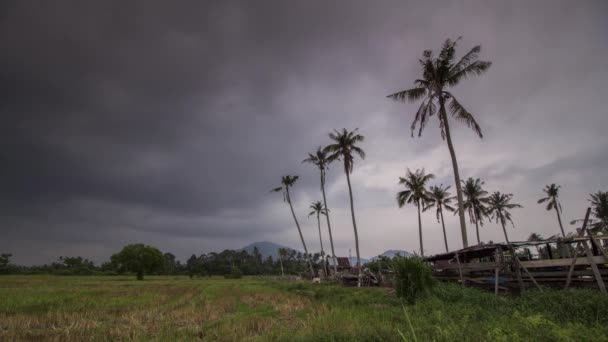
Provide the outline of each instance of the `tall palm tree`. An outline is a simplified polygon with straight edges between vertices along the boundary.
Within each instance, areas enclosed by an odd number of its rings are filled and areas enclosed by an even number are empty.
[[[397,201],[400,208],[401,208],[407,203],[416,205],[418,212],[419,238],[420,246],[420,252],[421,256],[424,256],[423,242],[421,222],[421,208],[429,204],[431,199],[426,188],[426,183],[435,177],[433,174],[425,174],[424,169],[420,170],[418,169],[413,173],[408,169],[405,177],[399,177],[399,184],[403,184],[406,189],[397,193]]]
[[[341,131],[336,130],[328,135],[332,143],[324,148],[324,152],[330,154],[327,158],[330,162],[336,160],[342,160],[346,176],[349,193],[351,213],[352,220],[355,238],[355,244],[357,256],[357,267],[359,272],[358,277],[358,287],[361,287],[361,282],[362,272],[360,258],[359,242],[355,216],[352,189],[350,178],[354,165],[354,159],[357,154],[361,159],[365,159],[365,151],[356,145],[356,144],[364,141],[364,136],[357,133],[358,129],[349,132],[344,127]]]
[[[470,220],[470,222],[475,224],[476,230],[477,243],[480,244],[479,225],[483,226],[483,218],[486,214],[486,209],[484,204],[487,203],[487,198],[485,197],[488,193],[482,187],[485,183],[478,178],[474,179],[470,177],[466,182],[462,180],[463,188],[463,193],[466,198],[463,204],[463,211],[467,210]]]
[[[539,199],[538,202],[540,204],[546,202],[548,202],[545,210],[549,211],[554,209],[556,212],[558,221],[561,231],[563,237],[566,237],[565,232],[562,224],[560,212],[562,211],[561,205],[558,199],[560,185],[552,184],[550,185],[546,185],[543,190],[545,193],[546,197]]]
[[[328,159],[328,154],[320,146],[315,153],[309,153],[307,158],[303,160],[303,162],[315,164],[319,168],[320,172],[320,185],[323,198],[323,204],[324,208],[328,209],[325,190],[325,181],[326,171],[330,162]],[[330,241],[334,270],[334,274],[337,274],[337,261],[334,247],[333,238],[330,221],[329,214],[327,211],[325,215],[326,218]]]
[[[323,245],[321,229],[320,222],[320,215],[327,215],[327,210],[320,201],[315,201],[310,206],[311,211],[308,216],[316,215],[318,226],[319,237],[320,243],[321,253],[320,255],[323,262],[322,268],[326,277],[328,274],[325,263],[325,255]]]
[[[505,226],[507,221],[511,222],[514,227],[514,225],[509,210],[516,208],[522,208],[521,204],[509,203],[513,196],[512,194],[504,194],[497,191],[492,194],[488,199],[487,215],[491,215],[491,218],[496,220],[496,222],[501,224],[505,237],[507,244],[510,244],[507,234]]]
[[[309,256],[306,244],[298,221],[293,208],[290,196],[289,188],[294,186],[295,182],[298,180],[299,176],[286,175],[281,177],[281,186],[273,189],[270,191],[277,192],[283,192],[284,201],[285,201],[289,204],[293,218],[296,224],[303,247],[305,252],[305,256],[310,268],[311,276],[315,277],[314,276],[314,271]]]
[[[438,222],[440,221],[442,225],[445,247],[447,252],[449,252],[445,227],[443,215],[443,209],[453,212],[455,209],[451,205],[452,198],[449,192],[450,186],[444,187],[442,183],[438,186],[431,186],[428,193],[430,201],[423,211],[425,211],[432,207],[436,207],[436,215]]]
[[[281,274],[283,276],[284,276],[283,259],[284,258],[286,257],[288,253],[287,249],[283,248],[279,248],[277,251],[278,257],[280,262]]]
[[[465,124],[482,138],[483,136],[480,127],[471,113],[463,107],[447,89],[459,84],[462,79],[483,74],[491,66],[491,62],[477,60],[481,47],[476,45],[455,64],[455,48],[459,38],[454,41],[447,39],[443,45],[438,57],[434,57],[431,50],[425,50],[420,61],[422,68],[422,78],[414,81],[415,87],[411,89],[400,91],[386,97],[403,102],[423,99],[411,126],[412,136],[419,122],[418,135],[420,135],[430,117],[437,113],[442,139],[447,141],[449,151],[451,156],[459,208],[463,209],[463,200],[456,154],[452,141],[448,117],[448,111],[454,119]],[[464,214],[464,210],[458,210],[463,244],[467,248],[468,242]]]

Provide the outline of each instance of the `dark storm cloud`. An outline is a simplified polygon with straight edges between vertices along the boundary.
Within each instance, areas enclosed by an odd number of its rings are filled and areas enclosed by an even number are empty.
[[[576,5],[568,3],[516,4],[465,2],[448,6],[438,3],[325,1],[321,2],[181,2],[177,5],[164,2],[13,2],[0,4],[0,118],[0,164],[0,250],[12,250],[21,262],[45,262],[50,256],[84,251],[73,246],[87,246],[96,260],[102,260],[125,242],[145,241],[167,249],[180,249],[180,258],[196,251],[238,247],[254,240],[279,238],[292,244],[292,224],[279,195],[267,193],[285,173],[302,175],[294,195],[300,214],[318,196],[317,171],[300,163],[307,152],[324,143],[331,128],[361,128],[367,139],[368,159],[357,163],[355,191],[363,222],[375,220],[381,209],[393,208],[397,177],[407,168],[425,167],[438,174],[442,182],[451,183],[451,167],[433,121],[421,139],[408,139],[412,106],[390,103],[383,97],[390,91],[409,86],[418,73],[417,59],[424,48],[435,48],[448,36],[464,35],[463,50],[479,42],[485,47],[481,55],[495,62],[491,72],[458,91],[483,126],[487,137],[481,148],[469,130],[459,129],[455,132],[463,173],[491,177],[519,166],[513,151],[520,148],[504,131],[546,137],[538,131],[544,124],[559,135],[569,126],[573,141],[602,125],[598,105],[605,94],[604,72],[577,63],[578,55],[585,54],[589,65],[603,62],[603,2]],[[344,230],[340,246],[347,246],[351,238],[348,222],[339,216],[347,202],[341,167],[335,166],[329,174],[330,202],[335,208],[337,226]],[[565,152],[543,163],[577,173],[576,165],[563,165]],[[586,124],[577,124],[563,108],[577,109],[589,116]],[[365,255],[380,251],[388,243],[369,240]],[[589,147],[588,139],[571,144],[570,155]],[[559,104],[558,98],[574,103],[568,92],[579,91],[577,105]],[[521,173],[531,172],[527,182],[538,181],[534,167],[521,167]],[[40,250],[38,256],[15,252],[33,246]],[[548,135],[546,145],[559,146],[560,140]],[[470,159],[472,153],[489,156],[487,161]],[[603,169],[593,158],[588,162],[595,171]],[[534,148],[521,158],[535,159]],[[389,226],[392,219],[382,217],[379,224]],[[572,91],[572,84],[587,84]],[[513,63],[518,63],[520,70],[514,73]],[[605,139],[595,145],[607,147]]]

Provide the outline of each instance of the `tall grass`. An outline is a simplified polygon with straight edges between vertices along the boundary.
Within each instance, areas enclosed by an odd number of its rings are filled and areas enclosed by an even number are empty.
[[[419,297],[427,295],[434,286],[436,282],[432,276],[431,268],[419,257],[405,257],[397,256],[391,260],[390,266],[395,276],[395,288],[397,296],[406,300],[408,304],[414,304]]]

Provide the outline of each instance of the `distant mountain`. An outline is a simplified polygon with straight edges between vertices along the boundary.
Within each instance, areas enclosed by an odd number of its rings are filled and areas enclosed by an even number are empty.
[[[287,247],[271,242],[265,241],[260,242],[255,242],[242,248],[242,250],[246,251],[250,254],[252,254],[255,247],[257,247],[264,260],[269,256],[276,260],[278,253],[278,248],[285,248],[289,250],[294,250],[291,248]]]
[[[406,251],[400,250],[388,250],[383,253],[370,259],[370,261],[374,261],[378,259],[379,259],[380,256],[384,256],[390,258],[392,258],[396,256],[396,255],[400,255],[405,257],[409,257],[413,256],[413,254]]]

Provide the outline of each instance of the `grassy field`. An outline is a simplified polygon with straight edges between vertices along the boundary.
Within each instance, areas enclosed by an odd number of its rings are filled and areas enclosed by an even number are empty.
[[[373,288],[362,289],[346,288],[331,284],[283,283],[251,278],[235,280],[215,279],[190,279],[183,277],[149,277],[141,282],[129,277],[0,276],[0,340],[107,340],[170,341],[174,340],[265,341],[399,341],[408,340],[427,341],[608,341],[608,300],[595,291],[559,291],[531,292],[520,298],[495,298],[492,294],[448,285],[438,286],[433,294],[421,300],[415,305],[405,306],[385,289]]]

